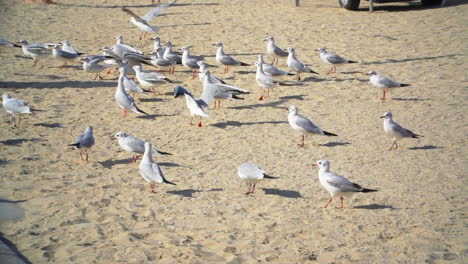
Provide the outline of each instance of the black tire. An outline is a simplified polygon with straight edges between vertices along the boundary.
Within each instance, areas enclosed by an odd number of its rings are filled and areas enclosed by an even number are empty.
[[[340,7],[342,7],[349,10],[357,10],[359,6],[360,2],[360,0],[338,0]],[[431,1],[429,0],[423,0],[426,1]]]
[[[421,0],[422,5],[427,6],[440,5],[442,1],[443,0]]]

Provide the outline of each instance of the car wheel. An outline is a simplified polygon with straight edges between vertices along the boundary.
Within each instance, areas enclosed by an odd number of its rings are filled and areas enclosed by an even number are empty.
[[[357,10],[359,6],[360,2],[360,0],[338,0],[340,7],[342,7],[349,10]],[[423,0],[426,1],[431,1],[429,0]]]
[[[421,0],[422,5],[429,6],[436,5],[440,5],[442,1],[443,0]]]

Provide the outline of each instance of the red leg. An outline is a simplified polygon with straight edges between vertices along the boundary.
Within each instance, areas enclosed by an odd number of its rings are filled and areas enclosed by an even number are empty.
[[[301,138],[301,144],[298,144],[299,147],[304,147],[304,145],[305,135],[302,135]]]
[[[385,100],[386,96],[386,92],[387,91],[383,90],[383,95],[381,99],[380,97],[381,100]]]
[[[85,152],[85,156],[86,154],[85,158],[86,156],[85,160],[88,161],[88,154],[86,149]]]
[[[153,193],[155,193],[155,182],[151,182],[150,185],[152,194]]]
[[[331,197],[327,204],[322,208],[327,208],[328,205],[332,202],[333,198],[334,197]]]
[[[80,150],[80,154],[81,160],[85,161],[84,160],[82,150]]]

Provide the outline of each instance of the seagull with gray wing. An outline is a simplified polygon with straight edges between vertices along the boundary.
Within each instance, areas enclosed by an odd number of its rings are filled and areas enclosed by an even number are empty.
[[[393,138],[393,142],[389,150],[389,151],[393,149],[393,147],[398,148],[397,140],[399,140],[405,138],[418,138],[423,136],[419,135],[418,135],[407,129],[403,127],[394,121],[393,121],[391,112],[385,112],[381,118],[385,118],[384,119],[383,125],[385,133],[390,137]]]
[[[355,61],[349,60],[341,57],[334,53],[329,51],[324,47],[318,49],[319,52],[320,50],[320,57],[325,63],[333,65],[327,74],[335,74],[336,72],[336,65],[351,63],[358,63]]]
[[[68,145],[72,146],[76,149],[80,149],[80,156],[83,161],[88,161],[88,149],[89,149],[93,146],[95,142],[93,134],[93,128],[92,126],[88,126],[87,128],[86,126],[85,132],[79,135],[76,140],[75,143]],[[84,153],[85,157],[82,157]]]

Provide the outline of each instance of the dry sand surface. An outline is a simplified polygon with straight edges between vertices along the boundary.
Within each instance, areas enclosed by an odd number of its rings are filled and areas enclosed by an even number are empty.
[[[130,112],[130,118],[124,118],[114,99],[116,75],[104,75],[105,80],[97,81],[82,70],[79,62],[63,69],[56,68],[62,63],[50,57],[40,61],[37,68],[31,68],[32,60],[21,58],[21,49],[0,47],[0,91],[25,100],[42,112],[23,118],[20,128],[13,128],[8,115],[3,111],[0,127],[0,201],[24,201],[18,204],[26,213],[20,221],[0,221],[0,232],[32,263],[405,263],[467,263],[468,244],[466,211],[467,187],[467,82],[468,5],[451,2],[444,8],[422,8],[419,3],[378,4],[373,14],[366,12],[367,1],[359,12],[352,12],[339,8],[336,0],[301,1],[301,8],[295,8],[292,1],[180,0],[151,24],[161,25],[160,39],[171,41],[179,47],[192,44],[194,55],[205,55],[208,63],[215,65],[215,42],[222,41],[228,54],[253,65],[257,54],[265,54],[267,34],[274,35],[280,48],[295,47],[299,58],[321,75],[304,74],[305,80],[297,84],[292,75],[281,79],[293,85],[275,87],[267,101],[257,101],[260,90],[255,81],[255,66],[237,68],[234,74],[222,75],[223,67],[212,68],[212,72],[232,84],[252,91],[242,100],[223,102],[221,110],[211,110],[203,128],[188,125],[190,117],[183,98],[172,98],[173,83],[162,85],[158,90],[163,94],[142,97],[140,107],[151,114],[147,117]],[[69,41],[78,51],[98,55],[100,47],[113,45],[116,35],[122,34],[126,43],[139,46],[148,53],[152,47],[152,40],[138,41],[139,31],[120,8],[125,6],[140,15],[151,9],[150,0],[58,0],[60,5],[27,4],[18,0],[1,0],[0,5],[0,36],[12,41],[27,40],[31,43]],[[131,156],[108,138],[122,129],[174,155],[156,157],[168,179],[178,185],[157,185],[154,194],[140,175],[137,166],[130,166]],[[377,193],[359,194],[345,200],[345,209],[337,209],[338,201],[323,209],[330,196],[318,182],[318,170],[311,165],[319,159],[330,159],[332,170],[366,187],[379,189]],[[340,137],[306,137],[306,148],[299,148],[300,135],[287,124],[288,108],[292,104],[322,128]],[[246,188],[237,175],[237,166],[244,162],[253,162],[280,179],[261,182],[253,195],[245,196]],[[425,137],[401,140],[399,150],[387,151],[392,141],[383,134],[381,114],[392,110],[395,121]],[[380,91],[372,87],[365,74],[371,70],[412,86],[394,90],[393,100],[379,101]],[[90,162],[81,162],[78,151],[67,146],[89,125],[94,126],[96,144],[90,151]],[[321,61],[315,48],[324,47],[360,63],[339,66],[337,75],[324,75],[330,67]],[[175,75],[167,75],[198,96],[203,86],[185,68],[177,67]],[[283,58],[279,68],[287,69]]]

